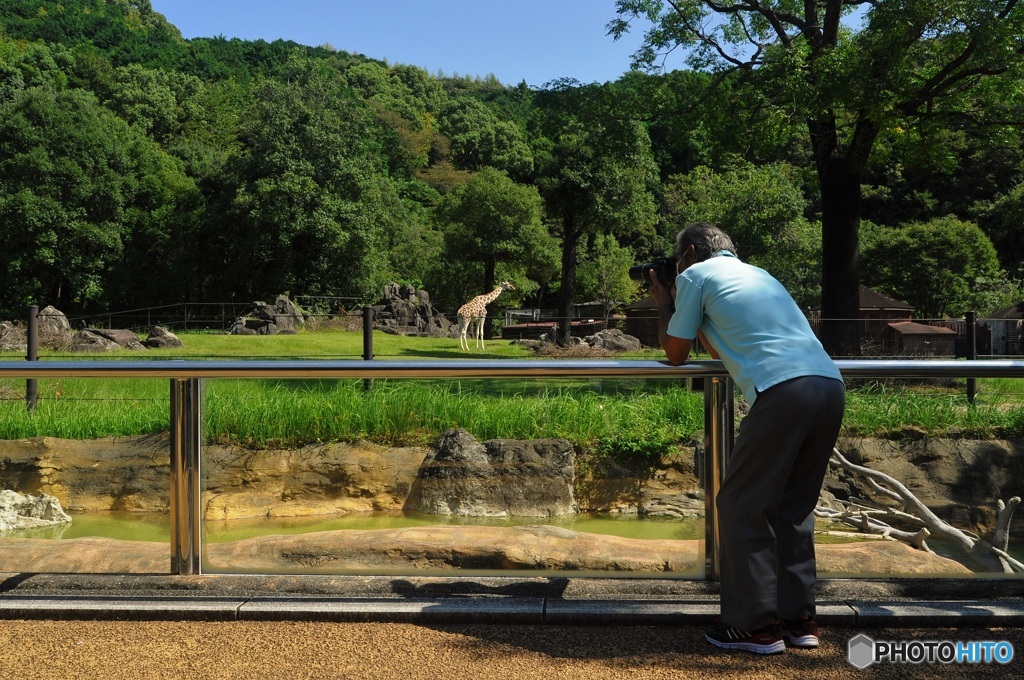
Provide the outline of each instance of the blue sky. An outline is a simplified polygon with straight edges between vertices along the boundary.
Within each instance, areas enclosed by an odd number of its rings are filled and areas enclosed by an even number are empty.
[[[433,74],[483,76],[492,74],[505,84],[515,85],[524,80],[537,88],[556,78],[571,77],[585,83],[613,81],[629,68],[630,56],[642,42],[642,29],[616,42],[606,35],[606,24],[616,17],[614,0],[359,0],[151,0],[154,10],[164,15],[186,38],[223,36],[230,38],[274,40],[280,38],[311,46],[329,44],[335,48],[394,63],[418,65]]]

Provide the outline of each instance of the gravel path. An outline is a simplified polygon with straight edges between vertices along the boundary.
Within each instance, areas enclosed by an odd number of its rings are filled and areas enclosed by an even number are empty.
[[[37,677],[99,680],[166,678],[330,678],[423,680],[443,678],[529,679],[577,679],[746,678],[820,680],[836,678],[927,678],[1024,677],[1024,632],[1020,629],[899,629],[863,631],[875,640],[1009,640],[1017,653],[1010,665],[876,665],[860,671],[847,662],[847,640],[862,631],[843,628],[825,630],[818,650],[793,650],[771,657],[717,650],[703,641],[701,628],[594,626],[448,625],[300,622],[199,622],[23,621],[0,621],[0,674],[4,677]]]

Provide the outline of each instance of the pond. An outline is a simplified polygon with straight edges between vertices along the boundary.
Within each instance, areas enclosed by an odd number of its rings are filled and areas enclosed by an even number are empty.
[[[325,531],[391,529],[424,526],[462,525],[495,526],[549,525],[576,531],[640,539],[704,539],[704,520],[700,517],[682,519],[670,518],[638,518],[634,516],[583,514],[559,518],[520,517],[510,518],[455,517],[410,513],[372,512],[330,517],[264,518],[223,521],[208,521],[204,523],[204,540],[213,543],[233,541],[270,535],[298,534]],[[122,540],[170,542],[169,515],[119,512],[77,514],[72,513],[73,521],[69,526],[38,530],[7,532],[3,535],[13,537],[68,539],[88,537],[102,537]]]
[[[623,515],[582,514],[558,518],[521,517],[502,518],[460,517],[397,512],[371,512],[327,517],[261,518],[204,522],[202,539],[208,544],[224,543],[272,535],[290,535],[343,530],[380,530],[430,526],[485,526],[508,527],[530,525],[548,525],[580,532],[644,540],[703,540],[705,530],[703,517],[677,518],[654,518]],[[31,530],[3,532],[0,537],[21,538],[69,539],[95,537],[132,541],[170,543],[169,515],[150,513],[100,512],[96,513],[72,513],[73,523],[60,527]],[[945,557],[957,558],[954,548],[933,537],[927,541],[932,550]],[[1023,537],[1013,536],[1009,553],[1018,559],[1024,559]],[[818,535],[815,541],[820,544],[850,542],[853,538]],[[834,528],[826,523],[819,523],[819,530]]]

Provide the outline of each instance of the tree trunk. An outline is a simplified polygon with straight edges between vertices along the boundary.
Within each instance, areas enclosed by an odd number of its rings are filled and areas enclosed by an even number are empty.
[[[484,291],[492,291],[496,288],[495,275],[495,270],[496,264],[494,258],[490,258],[484,261]],[[495,305],[495,300],[487,305],[487,316],[484,325],[483,333],[485,339],[492,339],[493,335],[493,330],[491,321],[493,317],[493,309]]]
[[[558,315],[558,344],[563,347],[568,345],[571,332],[572,309],[575,296],[575,276],[577,264],[577,255],[579,235],[571,218],[566,218],[562,246],[562,260]]]
[[[846,159],[834,158],[819,166],[819,177],[822,205],[822,257],[821,292],[822,296],[820,338],[826,350],[833,356],[860,356],[859,285],[859,236],[861,197],[861,172],[851,169]]]
[[[831,356],[860,356],[859,285],[859,235],[861,200],[861,181],[875,139],[879,131],[879,126],[864,113],[859,117],[845,148],[841,145],[835,114],[830,114],[808,121],[822,201],[822,295],[820,339]]]

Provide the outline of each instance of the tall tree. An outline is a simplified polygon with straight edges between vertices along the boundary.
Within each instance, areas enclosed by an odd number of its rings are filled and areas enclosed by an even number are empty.
[[[542,201],[535,187],[516,184],[504,172],[486,166],[467,182],[444,196],[434,213],[445,234],[445,257],[457,261],[463,271],[482,273],[481,277],[459,276],[455,282],[457,289],[448,292],[459,300],[467,300],[480,293],[493,290],[496,284],[498,266],[502,266],[509,277],[513,271],[524,277],[537,268],[537,263],[547,260],[550,264],[554,241],[542,222]],[[517,282],[517,289],[524,293],[526,287]],[[548,266],[548,273],[554,270],[554,266]],[[479,268],[472,267],[472,263],[478,264]]]
[[[264,80],[255,87],[256,100],[242,120],[245,153],[235,165],[238,176],[225,223],[213,226],[211,257],[221,260],[222,290],[249,297],[281,293],[374,296],[391,277],[385,248],[385,234],[406,216],[396,187],[383,170],[378,127],[371,109],[347,87],[337,72],[311,60],[296,58],[289,81]]]
[[[579,289],[586,298],[601,301],[604,314],[606,321],[614,306],[636,299],[641,287],[641,282],[630,279],[629,270],[634,263],[634,254],[631,249],[622,247],[611,234],[597,234],[588,253],[588,258],[579,265],[577,278]]]
[[[820,298],[820,225],[809,222],[804,216],[808,202],[792,167],[781,162],[759,166],[742,162],[737,162],[719,173],[702,166],[687,174],[671,176],[665,187],[662,227],[669,240],[688,223],[698,221],[726,225],[741,257],[746,261],[768,270],[783,283],[803,309],[817,303]]]
[[[655,66],[669,50],[687,48],[690,62],[695,68],[745,72],[747,86],[768,104],[764,111],[806,121],[820,187],[822,220],[822,339],[833,354],[859,353],[858,304],[861,183],[875,141],[881,130],[897,125],[912,126],[927,118],[951,113],[976,114],[964,109],[971,89],[987,78],[1019,75],[1023,56],[1024,8],[1016,0],[675,0],[616,0],[618,18],[608,26],[614,38],[626,33],[632,19],[642,18],[652,23],[636,56],[637,65]],[[855,32],[844,26],[843,19],[856,10],[863,10],[863,26]]]
[[[166,244],[149,241],[149,236],[169,231],[182,218],[196,192],[179,168],[155,143],[98,104],[93,94],[80,90],[54,92],[43,86],[17,91],[9,101],[0,103],[0,243],[0,289],[6,309],[36,302],[57,304],[70,313],[92,303],[106,303],[111,295],[110,272],[123,264],[126,254],[137,266],[159,276],[147,265],[167,259],[153,252]],[[140,243],[139,253],[125,246]],[[135,258],[144,249],[153,256]]]
[[[968,311],[989,311],[1006,284],[1005,274],[1001,269],[992,243],[977,225],[950,216],[923,222],[917,222],[897,227],[884,227],[866,223],[862,236],[865,283],[914,306],[918,316],[925,318],[959,317]]]
[[[540,156],[537,184],[545,200],[548,215],[562,240],[561,279],[559,293],[559,337],[564,343],[570,335],[572,307],[575,301],[576,275],[581,239],[590,234],[631,232],[635,234],[652,233],[656,217],[656,207],[652,192],[657,173],[646,128],[627,111],[620,110],[611,91],[601,86],[579,86],[575,83],[562,83],[538,97],[538,105],[543,108],[546,148]]]

